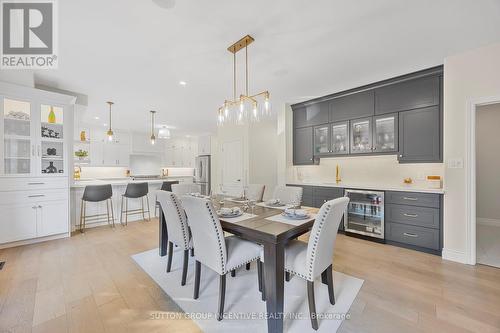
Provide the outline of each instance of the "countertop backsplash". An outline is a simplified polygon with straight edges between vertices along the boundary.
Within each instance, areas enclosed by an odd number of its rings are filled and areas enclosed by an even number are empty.
[[[290,166],[288,169],[287,182],[301,182],[328,183],[335,182],[336,176],[336,166],[340,166],[340,176],[343,183],[349,183],[373,185],[380,184],[384,185],[397,186],[403,184],[403,179],[410,177],[413,179],[413,186],[423,188],[427,188],[427,184],[426,177],[430,175],[440,176],[443,180],[444,168],[444,163],[429,163],[399,164],[395,155],[382,155],[380,156],[362,156],[330,158],[322,158],[319,165],[309,166]]]

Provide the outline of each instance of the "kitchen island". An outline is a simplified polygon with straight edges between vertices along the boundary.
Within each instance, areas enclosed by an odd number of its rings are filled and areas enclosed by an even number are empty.
[[[105,178],[101,179],[95,178],[90,178],[75,180],[71,185],[70,209],[71,211],[71,232],[79,229],[81,201],[85,187],[89,185],[99,185],[112,184],[113,196],[112,198],[115,223],[118,226],[120,218],[121,198],[125,191],[127,184],[132,183],[138,183],[147,182],[149,186],[149,208],[151,213],[151,217],[155,217],[155,207],[156,197],[155,192],[160,189],[163,181],[179,181],[179,183],[192,183],[195,177],[189,176],[185,176],[173,177],[172,176],[152,179],[134,179],[129,177],[117,178]],[[104,201],[97,203],[91,203],[87,204],[87,215],[106,214],[106,205]],[[141,199],[129,199],[129,210],[137,209],[141,207]],[[86,227],[89,228],[101,225],[106,225],[108,222],[104,221],[91,223],[87,222]],[[135,215],[129,215],[128,222],[142,220],[140,213]],[[148,217],[146,212],[146,218]]]

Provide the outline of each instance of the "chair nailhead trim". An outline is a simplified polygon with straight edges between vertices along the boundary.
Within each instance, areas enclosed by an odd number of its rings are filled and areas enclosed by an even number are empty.
[[[318,244],[319,240],[319,236],[324,225],[327,216],[331,208],[331,204],[329,204],[325,206],[325,210],[323,214],[320,219],[320,223],[318,224],[318,228],[315,233],[314,236],[311,252],[311,257],[309,258],[308,265],[308,275],[307,277],[295,272],[290,271],[290,272],[303,278],[310,281],[313,281],[313,265],[315,261],[315,257]]]
[[[223,274],[227,273],[226,269],[225,268],[225,259],[220,232],[219,233],[219,228],[217,228],[217,222],[215,218],[212,210],[209,204],[209,202],[206,202],[206,208],[207,208],[212,220],[213,226],[215,230],[217,238],[218,243],[221,266],[222,272]],[[224,237],[223,234],[222,237]]]

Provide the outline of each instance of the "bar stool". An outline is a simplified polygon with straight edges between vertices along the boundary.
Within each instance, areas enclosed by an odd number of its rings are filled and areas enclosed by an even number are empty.
[[[161,186],[160,190],[165,191],[172,192],[172,185],[175,184],[179,184],[179,181],[164,181]],[[157,217],[157,209],[159,212],[160,204],[156,195],[156,199],[154,216]]]
[[[120,222],[123,226],[128,224],[128,215],[142,214],[143,220],[145,220],[145,212],[149,213],[148,214],[148,222],[151,219],[149,206],[148,189],[148,185],[147,181],[142,183],[131,183],[127,184],[126,190],[121,199],[121,207]],[[138,199],[141,198],[141,209],[128,210],[128,199]],[[146,197],[147,211],[144,208],[144,197]],[[123,224],[123,213],[125,213],[125,220]],[[123,209],[125,200],[125,210]]]
[[[112,187],[109,183],[105,185],[91,185],[85,186],[84,192],[81,200],[80,221],[80,225],[79,227],[81,232],[84,234],[87,220],[88,221],[96,222],[100,221],[104,221],[104,217],[106,217],[107,223],[113,227],[115,226],[114,219],[114,215],[112,197]],[[107,214],[97,214],[86,216],[86,202],[101,202],[106,201]],[[110,216],[112,222],[110,224]],[[110,213],[110,206],[111,208],[111,216]]]

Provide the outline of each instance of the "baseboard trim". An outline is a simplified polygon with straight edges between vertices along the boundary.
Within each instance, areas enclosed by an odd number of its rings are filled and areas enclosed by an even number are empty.
[[[476,219],[476,223],[479,224],[487,226],[493,226],[500,227],[500,219],[496,219],[484,218],[477,217]]]
[[[459,251],[448,249],[443,248],[442,253],[442,259],[452,261],[464,264],[468,264],[467,256],[466,253]]]
[[[86,223],[85,229],[86,228],[87,229],[104,226],[109,226],[108,222],[106,221],[102,221],[104,222],[98,222]],[[140,222],[144,221],[148,222],[150,221],[139,219],[135,219],[131,220],[128,220],[128,223]],[[79,224],[72,226],[72,233],[80,230]],[[121,225],[119,221],[115,219],[115,226],[119,226]],[[151,216],[151,220],[155,219],[156,218],[155,216]]]
[[[20,246],[25,245],[33,244],[47,241],[70,237],[70,233],[61,233],[63,234],[54,235],[43,237],[25,240],[12,242],[8,243],[0,244],[0,249],[2,249]]]

